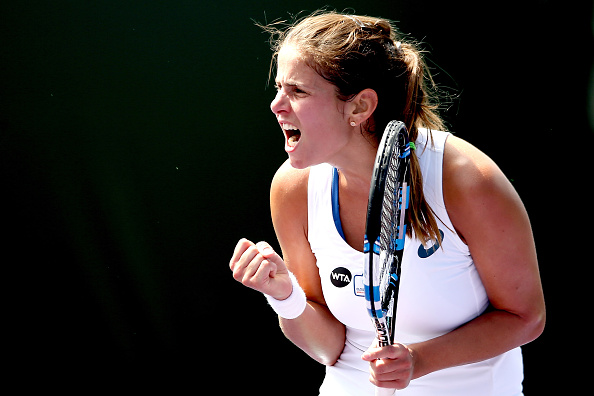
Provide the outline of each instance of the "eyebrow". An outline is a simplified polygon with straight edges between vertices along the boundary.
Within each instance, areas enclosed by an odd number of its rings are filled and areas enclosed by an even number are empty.
[[[280,80],[276,79],[275,82],[276,85],[283,85],[289,87],[299,87],[305,89],[312,89],[306,84],[301,82],[293,81],[281,82]]]
[[[293,86],[302,85],[297,82],[292,81],[288,81],[283,83],[281,80],[277,79],[275,79],[275,83],[277,84],[281,84],[289,86]]]

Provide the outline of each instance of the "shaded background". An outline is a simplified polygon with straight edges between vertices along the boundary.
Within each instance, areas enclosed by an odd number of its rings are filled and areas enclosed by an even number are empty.
[[[243,236],[276,244],[268,212],[268,185],[277,167],[284,161],[283,138],[268,107],[275,93],[266,85],[270,56],[267,38],[253,23],[289,18],[304,9],[307,13],[322,7],[395,19],[401,31],[423,42],[436,80],[449,98],[444,115],[451,129],[493,157],[518,189],[532,219],[548,306],[548,323],[544,335],[525,348],[527,396],[545,390],[564,392],[581,385],[574,359],[585,351],[565,345],[586,335],[587,299],[582,290],[591,263],[589,233],[592,216],[586,192],[593,168],[587,154],[592,142],[592,3],[587,1],[578,6],[559,0],[500,1],[489,3],[428,0],[368,1],[155,1],[8,1],[0,5],[0,178],[2,189],[2,245],[5,345],[8,376],[25,389],[36,387],[82,392],[105,388],[195,392],[213,384],[224,384],[229,392],[254,391],[261,395],[316,394],[324,370],[284,338],[262,296],[235,283],[227,266],[236,240]]]

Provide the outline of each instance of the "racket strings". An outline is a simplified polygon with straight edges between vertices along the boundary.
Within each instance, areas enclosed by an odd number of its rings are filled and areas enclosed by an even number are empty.
[[[397,249],[396,242],[398,238],[399,214],[400,216],[401,189],[399,183],[399,160],[394,157],[390,164],[386,179],[386,185],[384,195],[381,218],[380,246],[382,250],[386,250],[394,253]]]
[[[386,177],[386,183],[382,205],[381,221],[380,244],[381,251],[380,258],[380,290],[383,291],[381,298],[381,306],[387,317],[391,317],[398,287],[398,277],[400,261],[396,252],[399,246],[398,245],[402,196],[402,191],[400,177],[403,170],[403,165],[401,159],[395,156],[390,163]]]

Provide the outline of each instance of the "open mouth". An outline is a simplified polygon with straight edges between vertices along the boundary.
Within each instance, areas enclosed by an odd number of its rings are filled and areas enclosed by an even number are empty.
[[[301,133],[299,129],[298,129],[294,126],[290,124],[282,124],[282,128],[285,134],[287,141],[288,146],[291,147],[295,147],[297,144],[301,136]]]

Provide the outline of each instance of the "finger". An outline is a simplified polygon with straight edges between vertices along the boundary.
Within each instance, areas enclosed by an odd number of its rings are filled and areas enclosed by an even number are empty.
[[[371,363],[370,364],[370,381],[376,386],[394,389],[402,389],[407,387],[412,377],[412,366],[404,361],[400,360],[391,360],[388,359],[384,360],[377,360]]]
[[[276,265],[268,260],[264,259],[259,266],[252,279],[259,284],[264,284],[269,283],[271,277],[272,279],[276,273]]]
[[[241,258],[242,256],[245,252],[250,246],[254,246],[253,242],[250,241],[244,238],[243,238],[239,240],[234,249],[233,255],[230,261],[229,267],[230,265],[231,270],[233,270],[235,266]]]
[[[393,360],[389,359],[379,359],[374,361],[370,362],[370,369],[372,373],[377,378],[383,380],[391,380],[395,379],[399,377],[404,373],[408,373],[412,367],[412,362],[408,359],[397,359]]]
[[[288,295],[285,290],[287,285],[284,281],[279,283],[274,276],[276,273],[276,265],[268,260],[265,259],[258,253],[247,268],[241,281],[242,284],[246,286],[272,296],[283,296],[286,298]],[[288,284],[289,288],[291,287],[289,279]],[[290,295],[290,288],[288,292]]]
[[[247,286],[259,289],[265,287],[276,274],[277,270],[277,265],[271,260],[278,258],[278,255],[270,248],[272,255],[270,259],[266,259],[260,252],[257,245],[252,245],[246,250],[242,256],[242,260],[244,260],[248,263],[243,271],[242,283]],[[262,249],[266,249],[265,245]]]
[[[278,263],[283,261],[282,259],[267,242],[261,241],[256,244],[256,246],[260,254],[265,258],[273,262],[278,264]]]
[[[252,245],[247,247],[247,248],[235,262],[231,264],[231,268],[233,272],[234,279],[238,281],[243,283],[243,282],[247,275],[248,277],[252,275],[256,270],[252,268],[255,265],[254,260],[256,256],[260,256],[260,260],[263,259],[253,244]]]
[[[265,241],[261,241],[257,243],[256,244],[256,248],[257,246],[259,252],[265,257],[267,257],[267,258],[275,253],[274,249],[266,242]]]
[[[385,353],[382,347],[371,346],[361,357],[364,360],[370,362],[380,359],[385,356]]]
[[[244,255],[247,263],[244,270],[244,279],[251,280],[255,275],[258,271],[264,262],[264,261],[268,262],[258,251],[255,247],[253,247],[248,249]]]
[[[264,258],[268,260],[276,266],[274,273],[276,274],[277,271],[281,273],[286,273],[287,269],[285,264],[282,258],[274,250],[267,242],[262,241],[255,244],[259,252]]]
[[[382,347],[378,347],[372,346],[362,355],[362,359],[369,362],[380,359],[398,359],[408,355],[408,348],[401,344],[395,344]]]

